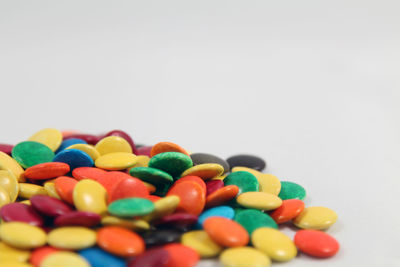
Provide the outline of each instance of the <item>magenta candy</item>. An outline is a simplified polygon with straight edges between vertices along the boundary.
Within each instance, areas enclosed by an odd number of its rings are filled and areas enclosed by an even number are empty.
[[[31,200],[31,205],[35,210],[44,215],[51,217],[56,217],[66,213],[72,212],[73,210],[71,207],[62,201],[56,198],[48,196],[42,195],[37,195],[32,197],[31,196],[30,202]]]
[[[11,155],[11,152],[14,146],[13,145],[5,144],[0,144],[0,151],[5,153],[9,155]]]
[[[136,155],[137,153],[137,149],[132,138],[131,139],[130,135],[125,132],[121,130],[114,130],[109,132],[103,137],[113,136],[117,136],[125,139],[130,145],[134,154]]]
[[[143,146],[138,148],[137,149],[137,153],[134,154],[138,155],[142,155],[146,156],[151,157],[150,155],[152,147],[153,146]]]
[[[164,249],[160,248],[152,248],[154,249],[149,249],[147,250],[142,254],[132,259],[128,262],[127,267],[162,267],[167,266],[168,262],[169,262],[170,256],[168,252]]]
[[[198,217],[194,215],[186,213],[177,213],[165,216],[159,220],[154,223],[156,225],[163,225],[170,226],[178,228],[186,228],[196,223],[198,219]]]
[[[34,210],[34,208],[28,205],[20,203],[11,203],[3,206],[0,210],[0,215],[1,219],[5,222],[13,222],[15,221],[20,222],[24,222],[34,226],[43,226],[44,222],[43,218]]]
[[[224,187],[224,184],[222,180],[211,180],[206,182],[206,188],[207,190],[206,195],[208,195],[221,188]]]
[[[67,136],[63,139],[65,140],[73,138],[81,139],[85,141],[89,144],[94,145],[103,137],[101,136],[99,136],[87,134],[72,134]]]
[[[95,226],[99,224],[101,220],[101,216],[95,213],[90,212],[76,211],[71,211],[73,212],[66,213],[57,217],[53,223],[57,226],[78,226],[91,227]]]

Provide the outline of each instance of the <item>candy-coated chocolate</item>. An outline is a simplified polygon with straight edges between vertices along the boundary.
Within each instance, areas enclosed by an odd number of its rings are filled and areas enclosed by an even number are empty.
[[[168,152],[179,152],[189,156],[189,153],[184,149],[178,145],[174,143],[170,142],[159,142],[153,146],[150,152],[150,157],[152,157],[158,154]]]
[[[294,225],[300,228],[305,229],[323,230],[328,228],[332,225],[337,221],[338,216],[335,211],[325,207],[306,207],[293,221]]]
[[[162,170],[168,173],[174,177],[179,177],[184,171],[193,166],[192,161],[190,157],[182,153],[176,152],[165,152],[156,155],[150,159],[149,166],[150,167]]]
[[[114,201],[119,199],[136,197],[145,198],[149,195],[149,192],[147,188],[142,181],[138,179],[133,177],[129,177],[117,183],[117,184],[111,191],[108,198],[108,203],[110,203]]]
[[[267,255],[258,250],[251,247],[237,247],[235,248],[231,248],[224,250],[221,254],[219,258],[220,262],[226,267],[266,267],[270,266],[271,262]]]
[[[220,165],[223,166],[224,170],[224,173],[228,172],[230,169],[228,162],[221,158],[217,156],[211,154],[205,153],[194,153],[190,155],[194,165],[198,165],[208,163],[215,163]]]
[[[96,181],[101,177],[107,173],[106,171],[98,168],[92,167],[82,167],[78,168],[75,168],[72,172],[73,177],[77,179],[77,180],[88,179],[94,180]]]
[[[0,151],[0,170],[6,170],[11,172],[17,179],[20,182],[24,181],[22,177],[22,175],[24,171],[22,167],[18,164],[18,162],[7,154],[3,152]]]
[[[136,167],[129,170],[131,176],[138,178],[153,185],[157,188],[157,192],[161,194],[163,192],[173,183],[173,177],[169,174],[168,173],[161,170],[155,168],[145,167]]]
[[[153,223],[156,225],[160,225],[174,227],[180,229],[185,229],[194,224],[198,221],[198,217],[192,214],[184,213],[173,213],[175,214],[168,215],[163,217],[155,222]]]
[[[9,144],[4,144],[0,143],[0,152],[3,152],[9,155],[11,155],[12,150],[14,146]]]
[[[72,267],[70,266],[77,267],[90,267],[89,263],[82,257],[75,253],[67,251],[61,251],[53,253],[44,259],[41,264],[40,267]]]
[[[96,232],[88,228],[77,226],[70,226],[68,227],[63,227],[57,228],[53,230],[48,234],[48,238],[47,242],[52,246],[57,248],[71,250],[77,250],[87,248],[93,246],[96,242]]]
[[[198,218],[198,226],[201,227],[206,219],[217,216],[218,217],[223,217],[229,219],[233,219],[235,214],[234,210],[231,207],[227,206],[217,206],[219,207],[214,207],[210,209],[204,211]]]
[[[164,266],[169,267],[195,267],[198,262],[200,258],[198,253],[196,251],[189,247],[177,243],[173,243],[171,244],[165,245],[163,248],[169,253],[170,257],[166,265]]]
[[[41,226],[45,223],[44,222],[43,218],[30,206],[25,204],[19,203],[10,203],[8,204],[3,206],[0,210],[0,215],[1,219],[5,222],[11,222],[15,221],[27,223],[31,225],[37,226]]]
[[[41,228],[26,223],[20,222],[5,222],[0,225],[0,239],[6,244],[16,248],[23,249],[30,249],[40,247],[46,243],[47,239],[46,233]]]
[[[74,204],[73,197],[73,192],[75,187],[78,182],[78,181],[70,177],[63,176],[56,178],[54,181],[54,185],[57,193],[62,200],[65,201],[70,204]]]
[[[37,248],[34,250],[33,250],[29,260],[30,263],[36,267],[39,267],[42,261],[48,256],[56,252],[60,251],[61,250],[50,246],[42,246],[44,247]]]
[[[179,179],[175,182],[175,185],[185,181],[191,181],[195,182],[201,186],[205,193],[207,189],[204,180],[197,176],[189,175],[190,176],[185,176]]]
[[[56,190],[54,182],[53,181],[51,182],[47,182],[43,184],[44,188],[49,196],[55,198],[56,198],[61,200],[61,198],[58,194]]]
[[[279,224],[287,222],[291,220],[297,216],[304,210],[305,206],[304,202],[300,200],[296,199],[289,199],[287,200],[283,200],[282,205],[271,213],[270,212],[270,216],[275,220],[275,222]]]
[[[156,192],[156,187],[153,185],[147,182],[144,182],[143,180],[143,182],[150,194],[152,194]],[[154,195],[153,195],[150,197],[158,199],[161,197]],[[150,196],[147,197],[149,199]]]
[[[94,145],[102,138],[99,136],[89,134],[85,134],[75,133],[73,134],[69,134],[69,135],[64,137],[64,141],[65,140],[73,138],[80,139],[85,141],[89,144]]]
[[[176,210],[178,212],[182,212],[189,213],[195,215],[199,215],[204,208],[205,204],[205,191],[198,183],[191,181],[183,181],[185,182],[178,183],[172,186],[168,192],[167,196],[175,195],[180,198],[180,202]]]
[[[54,152],[48,147],[44,144],[32,141],[25,141],[18,144],[13,148],[12,153],[12,157],[24,168],[28,168],[33,166],[39,164],[52,161],[54,157]]]
[[[115,136],[120,137],[124,139],[128,142],[132,149],[132,151],[136,156],[137,152],[136,146],[133,140],[130,135],[125,132],[121,130],[113,130],[104,135],[106,137],[111,136]]]
[[[107,204],[106,206],[107,193],[103,186],[97,182],[89,179],[85,179],[78,182],[75,187],[73,191],[73,201],[75,206],[78,211],[83,211],[96,213],[101,215],[107,213]]]
[[[30,252],[27,250],[18,249],[8,245],[3,242],[0,241],[0,263],[7,261],[25,262],[28,260],[30,256]]]
[[[229,185],[221,188],[215,191],[206,197],[206,207],[208,208],[218,206],[226,203],[235,198],[239,191],[239,187],[235,185]]]
[[[113,153],[108,153],[103,155],[98,158],[95,162],[96,167],[101,168],[107,170],[122,170],[134,166],[137,160],[135,155],[131,153],[123,152],[115,152]]]
[[[278,229],[278,227],[274,220],[268,215],[258,210],[252,209],[247,209],[239,211],[236,212],[234,220],[245,228],[250,235],[254,232],[253,231],[259,228],[264,227],[269,227],[273,228]]]
[[[61,144],[58,149],[57,148],[56,154],[60,152],[73,145],[80,144],[87,144],[87,142],[85,140],[77,138],[69,138],[64,140],[63,140]]]
[[[212,240],[206,232],[201,230],[196,230],[198,231],[192,231],[184,233],[181,238],[181,243],[184,245],[189,247],[193,249],[203,258],[214,257],[218,255],[223,249],[223,247],[222,247]]]
[[[261,171],[266,167],[266,163],[262,158],[252,155],[248,155],[240,154],[242,155],[237,155],[229,157],[226,161],[227,161],[231,168],[238,166],[251,168],[256,170]]]
[[[0,266],[5,267],[33,267],[32,265],[24,262],[20,262],[13,260],[7,260],[3,262],[1,262],[2,265]]]
[[[23,175],[27,178],[37,180],[48,179],[57,177],[62,176],[66,174],[70,171],[70,168],[68,164],[60,162],[48,162],[46,163],[38,164],[29,168],[26,169]]]
[[[9,204],[11,202],[9,194],[3,187],[0,187],[0,208],[4,206],[5,205]]]
[[[281,190],[278,196],[283,200],[292,199],[297,199],[304,200],[304,199],[306,196],[306,192],[304,188],[298,184],[291,182],[286,181],[282,181],[281,184]]]
[[[82,167],[91,167],[95,164],[94,163],[90,156],[86,153],[80,150],[74,149],[67,149],[69,150],[64,150],[60,152],[53,158],[53,162],[63,162],[69,165],[72,172],[75,168]]]
[[[283,233],[276,229],[263,227],[264,228],[259,228],[252,233],[251,237],[251,241],[254,247],[268,255],[272,260],[282,262],[288,261],[294,258],[297,254],[297,249],[295,245],[291,239]]]
[[[121,171],[108,171],[110,172],[105,172],[103,175],[98,177],[95,181],[96,181],[102,185],[106,190],[109,196],[113,190],[114,192],[114,188],[122,181],[131,177],[130,175]]]
[[[141,235],[145,243],[146,247],[153,246],[163,245],[168,243],[179,242],[182,234],[181,231],[180,231],[173,229],[159,229],[154,231],[150,230],[143,233]]]
[[[223,166],[218,164],[212,163],[208,163],[204,164],[196,165],[184,171],[181,175],[181,177],[188,176],[196,176],[200,177],[204,180],[208,180],[219,176],[223,174],[224,170]]]
[[[125,257],[130,257],[139,255],[143,253],[145,249],[145,244],[142,238],[137,234],[127,229],[121,227],[111,226],[101,228],[98,232],[97,241],[98,246],[108,252],[118,256]]]
[[[168,262],[170,258],[170,254],[165,249],[159,248],[154,248],[146,250],[143,254],[142,254],[129,260],[127,266],[128,267],[145,267],[143,266],[150,267],[166,267]]]
[[[100,155],[100,154],[93,145],[85,144],[74,144],[69,146],[65,149],[75,149],[80,150],[88,154],[92,159],[94,161],[101,156]]]
[[[62,134],[59,130],[51,128],[46,128],[37,132],[31,136],[28,140],[31,141],[35,141],[43,144],[49,147],[52,151],[56,151],[61,144],[63,138]]]
[[[31,205],[35,210],[41,214],[51,217],[56,217],[66,213],[72,212],[72,208],[59,199],[48,196],[41,195],[37,195],[30,198],[31,204]]]
[[[14,202],[17,198],[19,191],[19,187],[18,182],[16,178],[13,174],[13,173],[7,170],[0,170],[0,187],[4,189],[8,194],[10,199],[10,202]]]
[[[252,208],[262,210],[273,210],[281,206],[282,204],[282,200],[278,197],[275,195],[269,193],[261,192],[247,192],[240,194],[237,198],[237,203],[244,207],[248,208]]]
[[[322,258],[326,258],[334,256],[338,251],[340,247],[336,239],[324,232],[315,230],[300,230],[296,232],[294,238],[294,242],[298,249],[302,252],[314,257]]]
[[[149,161],[150,161],[150,157],[142,155],[138,155],[136,158],[137,160],[135,164],[130,168],[141,167],[148,167]]]
[[[150,153],[151,153],[152,146],[141,146],[143,147],[138,147],[137,149],[137,153],[134,154],[138,155],[142,155],[150,157]]]
[[[99,224],[101,220],[101,216],[98,214],[92,212],[76,211],[72,211],[68,213],[65,213],[57,217],[54,221],[54,225],[59,227],[64,226],[78,226],[89,227],[93,227]]]
[[[241,225],[234,221],[226,218],[220,217],[209,217],[204,221],[203,225],[204,229],[213,241],[214,241],[218,244],[224,247],[238,247],[247,245],[249,241],[249,235],[245,229]]]
[[[152,221],[163,217],[171,214],[175,211],[178,206],[180,202],[180,198],[178,196],[172,195],[160,199],[154,202],[154,209],[152,213],[142,218],[147,221]]]
[[[104,216],[101,220],[101,224],[105,226],[117,226],[134,230],[135,231],[149,230],[150,226],[148,222],[144,220],[136,219],[125,219],[112,216]]]
[[[121,258],[113,255],[97,247],[91,247],[93,248],[89,248],[79,251],[79,255],[86,259],[90,264],[91,266],[96,267],[125,267],[125,261]]]
[[[259,184],[255,176],[252,174],[248,172],[243,171],[239,171],[230,174],[223,180],[225,185],[234,185],[238,186],[239,190],[238,194],[240,195],[241,194],[246,192],[255,191],[259,191]]]
[[[30,199],[32,196],[39,195],[47,195],[47,191],[45,190],[43,186],[35,185],[36,184],[23,183],[19,183],[19,192],[18,197],[26,199]]]
[[[132,154],[132,150],[131,146],[128,142],[128,141],[121,137],[117,136],[107,136],[99,141],[95,146],[96,149],[102,156],[111,153],[115,153],[120,152]]]
[[[149,200],[142,198],[126,198],[124,199],[120,199],[113,202],[108,206],[108,210],[110,214],[120,217],[129,217],[146,215],[151,213],[154,209],[154,204]]]
[[[250,168],[244,167],[234,167],[233,169],[232,167],[232,172],[242,171],[246,171],[249,172],[254,175],[257,179],[259,183],[259,191],[262,192],[274,194],[274,195],[278,195],[281,189],[281,183],[279,179],[275,176],[271,174],[262,173],[256,170]]]
[[[224,184],[222,180],[211,180],[206,182],[206,194],[207,196],[212,193],[221,188],[224,187]]]

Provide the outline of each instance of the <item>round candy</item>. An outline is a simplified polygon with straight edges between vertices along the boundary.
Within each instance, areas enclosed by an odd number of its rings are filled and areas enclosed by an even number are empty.
[[[152,248],[154,249],[149,249],[144,252],[144,253],[133,258],[128,262],[127,267],[145,267],[143,266],[150,267],[166,267],[170,259],[170,255],[167,251],[167,250],[160,248]]]
[[[174,177],[178,177],[187,169],[193,166],[192,161],[190,157],[182,153],[176,152],[165,152],[156,155],[150,159],[149,166],[150,167],[162,170],[168,173]]]
[[[295,235],[294,242],[298,249],[302,252],[315,257],[322,258],[326,258],[330,257],[334,255],[338,252],[339,248],[339,243],[333,237],[328,234],[321,231],[311,230],[299,230]]]
[[[177,196],[171,195],[160,199],[154,202],[154,209],[152,213],[144,217],[143,219],[148,221],[152,221],[163,217],[172,214],[176,209],[180,202],[180,198]]]
[[[203,224],[204,229],[211,238],[213,240],[220,245],[226,247],[238,247],[247,245],[249,241],[249,236],[246,230],[241,225],[236,222],[226,218],[220,217],[210,217],[205,220]]]
[[[135,231],[147,230],[151,229],[149,223],[143,220],[128,219],[124,219],[112,216],[104,216],[101,220],[101,224],[105,226],[119,226],[125,228],[131,229]]]
[[[48,179],[58,177],[67,174],[70,170],[70,168],[68,164],[60,162],[48,162],[46,163],[38,164],[29,168],[25,170],[24,174],[24,177],[31,179],[36,180]]]
[[[46,233],[40,228],[26,223],[18,222],[5,222],[0,225],[0,239],[5,243],[16,248],[23,249],[30,249],[40,247],[47,243]]]
[[[9,194],[3,187],[0,187],[0,208],[7,204],[9,204],[11,202]]]
[[[96,167],[101,168],[107,170],[122,170],[131,167],[135,164],[137,160],[135,155],[131,153],[123,152],[115,152],[113,153],[108,153],[103,155],[98,158],[95,162]]]
[[[69,146],[65,149],[75,149],[80,150],[88,154],[92,159],[94,161],[98,158],[100,157],[100,153],[96,150],[94,146],[87,144],[74,144]]]
[[[171,187],[167,195],[168,196],[176,195],[180,198],[180,202],[176,210],[178,212],[182,212],[189,213],[195,215],[199,215],[204,208],[205,204],[205,191],[198,183],[191,181],[183,181],[185,182],[178,183]]]
[[[160,225],[174,227],[180,229],[185,229],[192,225],[196,223],[198,219],[198,217],[194,215],[186,213],[173,213],[175,214],[168,215],[163,217],[159,220],[154,223],[156,225]]]
[[[190,155],[194,165],[198,165],[208,163],[215,163],[221,165],[224,169],[224,173],[228,172],[230,169],[228,162],[221,158],[217,156],[211,154],[205,153],[194,153]]]
[[[278,227],[274,220],[268,215],[258,210],[252,209],[247,209],[236,212],[234,220],[245,228],[250,235],[254,232],[253,231],[259,228],[264,227],[269,227],[273,228],[278,229]]]
[[[126,267],[125,262],[124,260],[109,253],[101,249],[96,247],[91,247],[93,248],[88,248],[80,251],[79,254],[89,262],[91,266],[98,267]]]
[[[24,171],[22,167],[11,157],[7,154],[3,152],[0,151],[0,170],[4,170],[9,171],[16,177],[18,181],[22,182],[22,175]]]
[[[144,155],[150,157],[150,153],[151,153],[152,146],[142,146],[137,148],[137,153],[134,154],[138,155]]]
[[[250,168],[244,167],[234,167],[233,169],[232,167],[232,172],[245,171],[249,172],[254,175],[257,179],[259,183],[259,191],[276,195],[278,195],[281,189],[281,183],[279,179],[275,176],[271,174],[266,174]]]
[[[25,204],[14,202],[16,203],[10,203],[6,205],[3,206],[0,211],[0,215],[1,219],[5,222],[22,222],[27,223],[34,226],[41,226],[45,223],[44,222],[43,218],[30,206]]]
[[[235,198],[239,191],[239,187],[235,185],[229,185],[221,188],[208,195],[206,199],[206,207],[208,208],[224,204]]]
[[[61,198],[58,194],[56,190],[54,182],[53,181],[49,182],[51,181],[47,182],[45,182],[44,185],[43,184],[45,190],[50,197],[56,198],[61,200]]]
[[[179,152],[189,156],[189,153],[184,149],[178,145],[174,143],[170,142],[159,142],[153,146],[150,152],[150,157],[152,157],[158,154],[168,152]]]
[[[32,196],[39,195],[47,195],[47,193],[43,186],[35,185],[36,184],[23,183],[19,183],[19,193],[18,197],[26,199],[30,199]]]
[[[108,202],[110,203],[114,201],[119,199],[137,197],[141,198],[145,198],[149,196],[149,192],[147,188],[144,183],[140,180],[136,178],[132,177],[123,180],[117,183],[117,185],[112,189],[108,198]]]
[[[142,155],[139,155],[136,157],[137,161],[134,166],[130,167],[132,168],[139,167],[148,167],[148,164],[150,160],[150,157]]]
[[[2,263],[9,260],[9,261],[24,262],[28,260],[30,256],[30,252],[27,250],[23,250],[12,247],[0,241],[0,263]]]
[[[54,221],[54,225],[59,226],[76,226],[91,227],[95,226],[99,224],[101,220],[101,216],[95,213],[90,212],[76,211],[71,211],[71,212],[63,214],[57,217]]]
[[[53,253],[44,259],[41,264],[40,267],[72,267],[70,266],[77,267],[90,267],[89,263],[82,257],[75,253],[66,251],[59,251],[61,252],[57,252]]]
[[[195,182],[201,186],[205,193],[207,189],[204,180],[197,176],[185,176],[179,179],[175,182],[175,185],[181,183],[185,181],[191,181]]]
[[[199,217],[198,220],[199,226],[202,226],[205,220],[211,217],[216,217],[214,216],[223,217],[229,219],[233,219],[235,214],[234,210],[231,207],[227,206],[219,206],[207,210],[202,213]]]
[[[73,197],[73,192],[75,187],[78,182],[78,181],[72,178],[64,176],[60,176],[62,177],[59,177],[54,180],[54,184],[56,191],[60,198],[70,204],[74,204]]]
[[[204,180],[208,180],[219,176],[223,174],[224,170],[223,166],[222,166],[218,164],[210,163],[206,163],[208,164],[202,164],[194,166],[184,171],[181,175],[182,177],[187,176],[196,176],[200,177]]]
[[[14,146],[9,144],[4,144],[0,143],[0,151],[5,153],[9,155],[11,155],[11,152]]]
[[[20,262],[12,260],[7,260],[3,262],[0,262],[3,264],[0,266],[5,267],[31,267],[33,266],[29,264],[24,262]]]
[[[304,210],[305,206],[304,202],[300,200],[296,199],[289,199],[283,201],[281,206],[272,212],[270,215],[275,221],[275,222],[279,224],[284,223],[291,220],[297,216]]]
[[[39,267],[41,263],[45,258],[54,253],[60,251],[59,249],[49,246],[43,246],[45,247],[41,247],[34,250],[31,255],[29,261],[32,264],[36,267]]]
[[[19,187],[18,182],[16,178],[10,171],[4,170],[0,170],[0,187],[4,189],[8,194],[11,202],[14,202],[17,198],[19,191]]]
[[[102,228],[98,231],[97,244],[103,249],[113,254],[123,257],[130,257],[139,255],[143,253],[145,249],[145,244],[143,240],[140,236],[135,233],[131,231],[121,227],[112,226],[108,226]]]
[[[120,137],[124,139],[128,142],[132,149],[132,152],[135,154],[137,154],[137,150],[134,142],[130,135],[125,132],[121,130],[113,130],[104,135],[105,137],[112,136],[116,136]]]
[[[96,181],[102,185],[106,190],[108,194],[109,195],[120,182],[131,177],[130,175],[121,171],[108,171],[110,172],[105,172],[102,176],[98,177],[95,181]]]
[[[141,235],[145,243],[146,247],[152,246],[163,245],[168,243],[179,242],[182,234],[181,231],[176,230],[172,229],[157,229],[159,230],[145,232]]]
[[[33,141],[41,143],[49,147],[52,151],[56,151],[60,145],[62,141],[62,134],[59,130],[51,128],[46,128],[37,132],[28,139],[29,141]]]
[[[60,152],[54,157],[53,162],[62,162],[67,163],[70,167],[71,170],[74,170],[75,168],[82,167],[90,167],[94,165],[94,163],[90,156],[84,152],[76,149],[67,149],[69,150],[64,150]]]
[[[191,248],[177,243],[174,243],[164,246],[164,249],[168,252],[170,256],[169,260],[165,266],[166,267],[195,267],[199,260],[199,256],[197,252]]]
[[[56,228],[48,234],[48,242],[51,246],[62,249],[73,250],[77,250],[87,248],[93,246],[96,242],[96,232],[88,228],[76,226],[71,226],[69,227],[64,227]]]
[[[154,204],[149,200],[142,198],[126,198],[124,199],[120,199],[113,202],[108,206],[108,210],[110,214],[121,217],[127,217],[140,216],[145,215],[151,213],[154,209]]]
[[[165,188],[170,186],[173,182],[173,177],[169,174],[161,170],[155,169],[157,168],[143,167],[136,167],[131,169],[130,170],[130,175],[134,177],[136,177],[144,181],[156,186],[159,192],[161,192],[165,190]]]
[[[13,148],[12,152],[12,156],[22,167],[27,168],[31,167],[38,164],[52,161],[54,157],[54,152],[50,148],[43,144],[37,142],[31,141],[25,141],[18,144]]]
[[[223,251],[219,258],[222,263],[225,267],[266,267],[270,266],[271,262],[269,258],[265,254],[260,251],[250,247],[238,247],[236,248],[230,248]]]
[[[107,193],[103,186],[97,182],[89,179],[85,179],[78,182],[75,187],[73,191],[73,201],[75,206],[78,211],[82,211],[91,212],[99,214],[105,214],[107,211],[107,207],[106,203]]]
[[[304,200],[306,193],[305,189],[301,186],[295,183],[286,181],[282,181],[281,184],[281,190],[279,194],[279,196],[282,200],[293,199],[297,199]]]
[[[251,236],[251,241],[254,247],[258,249],[268,255],[272,260],[282,262],[288,261],[292,259],[297,255],[297,251],[296,247],[291,239],[287,236],[278,230],[271,228],[259,228],[253,232]]]
[[[207,196],[212,193],[221,188],[224,187],[224,184],[222,180],[211,180],[206,182],[206,194]]]
[[[73,133],[75,134],[69,134],[69,135],[64,137],[64,141],[65,140],[73,138],[80,139],[85,141],[89,144],[94,145],[102,138],[100,137],[95,135],[85,134]]]
[[[239,195],[245,192],[254,191],[259,191],[259,184],[255,176],[248,172],[243,171],[239,171],[229,174],[224,180],[224,184],[227,185],[234,185],[238,186],[239,190]]]
[[[191,248],[195,250],[202,258],[213,257],[217,256],[223,249],[222,247],[212,240],[209,236],[205,231],[200,230],[198,231],[193,231],[187,232],[182,235],[182,244]]]
[[[31,203],[31,205],[34,209],[40,213],[50,217],[56,217],[66,213],[72,212],[72,208],[59,199],[47,196],[41,195],[37,195],[35,196],[34,196],[30,199]]]
[[[261,171],[266,167],[266,162],[262,159],[259,157],[252,155],[245,155],[241,154],[243,155],[237,155],[229,157],[226,161],[228,162],[231,168],[238,166],[246,167]]]
[[[73,177],[77,179],[77,180],[88,179],[94,180],[96,181],[107,173],[106,171],[98,168],[92,167],[81,167],[79,168],[75,168],[72,172]]]
[[[328,208],[324,207],[306,207],[292,222],[298,227],[304,229],[311,229],[318,230],[327,229],[337,221],[338,215],[332,210]]]
[[[100,140],[95,146],[96,150],[101,154],[99,155],[105,155],[111,153],[122,152],[132,154],[132,149],[130,145],[124,138],[117,136],[109,136]]]
[[[282,204],[282,200],[278,197],[275,195],[269,193],[261,192],[247,192],[240,194],[237,198],[237,203],[238,203],[242,206],[248,208],[252,208],[262,210],[273,210],[281,206]]]
[[[70,139],[63,140],[61,144],[58,149],[57,148],[56,154],[66,149],[66,148],[76,144],[87,144],[87,142],[82,139],[74,138],[68,138]]]

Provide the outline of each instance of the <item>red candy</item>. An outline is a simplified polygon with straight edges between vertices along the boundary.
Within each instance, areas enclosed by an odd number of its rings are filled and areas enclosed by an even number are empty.
[[[184,182],[174,184],[170,189],[166,196],[174,195],[179,196],[180,200],[179,204],[176,210],[178,212],[183,212],[195,215],[199,215],[203,211],[205,203],[205,191],[198,183],[191,181],[182,181]]]
[[[337,253],[339,249],[339,243],[333,237],[326,233],[321,231],[313,230],[300,230],[295,234],[294,241],[297,248],[302,252],[315,257],[322,258],[326,258],[331,257]]]
[[[170,256],[168,252],[164,249],[160,248],[154,248],[152,249],[146,250],[144,253],[132,259],[128,262],[127,267],[165,267],[169,261],[170,260]]]
[[[23,175],[27,178],[37,180],[48,179],[58,177],[66,174],[70,171],[70,167],[68,164],[60,162],[46,162],[48,163],[43,163],[35,165],[26,169]]]
[[[90,212],[76,211],[72,211],[74,212],[67,213],[57,217],[54,222],[55,225],[60,227],[63,226],[78,226],[91,227],[95,226],[99,224],[101,220],[101,216],[95,213]]]
[[[209,208],[224,204],[229,201],[235,198],[239,191],[239,188],[235,185],[229,185],[221,188],[208,195],[206,199],[206,207]]]
[[[138,150],[135,152],[138,152],[134,154],[138,155],[143,155],[151,157],[150,156],[152,148],[152,146],[143,146],[136,149]]]
[[[31,205],[34,209],[40,213],[50,217],[56,217],[63,214],[68,213],[72,211],[72,208],[60,200],[55,198],[43,195],[38,195],[31,197],[30,202],[31,200]]]
[[[52,254],[53,253],[60,251],[61,250],[50,246],[44,246],[39,248],[38,248],[33,251],[30,257],[29,262],[35,266],[35,267],[39,267],[41,262],[48,256]]]
[[[161,225],[170,226],[182,229],[185,229],[194,224],[198,221],[198,217],[194,215],[186,213],[173,213],[175,214],[168,215],[163,217],[159,220],[154,223],[156,225]]]
[[[11,203],[3,206],[0,210],[0,215],[1,219],[5,222],[13,222],[15,221],[20,222],[24,222],[30,224],[34,226],[43,226],[44,222],[43,218],[30,206],[25,204],[19,203]]]
[[[0,144],[0,151],[5,153],[9,155],[11,155],[12,150],[14,146],[13,145],[5,144]]]
[[[207,196],[212,193],[221,188],[224,187],[224,184],[222,180],[211,180],[206,182],[206,194]]]
[[[198,262],[200,258],[198,253],[196,251],[189,247],[176,243],[172,243],[162,247],[169,253],[170,257],[168,263],[164,266],[169,267],[195,267]]]

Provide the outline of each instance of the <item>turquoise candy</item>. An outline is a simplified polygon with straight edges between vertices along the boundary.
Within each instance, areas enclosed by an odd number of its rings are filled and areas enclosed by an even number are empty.
[[[97,247],[91,247],[93,248],[88,248],[80,251],[79,254],[83,257],[89,262],[91,266],[96,267],[125,267],[126,265],[124,259],[120,258],[109,253]]]
[[[306,192],[304,188],[298,184],[292,182],[286,181],[282,181],[281,184],[281,190],[278,196],[283,200],[291,199],[295,199],[304,200],[304,199],[306,196]]]
[[[227,218],[229,219],[233,219],[235,214],[235,213],[234,209],[228,206],[217,206],[219,207],[215,207],[202,212],[199,216],[198,218],[198,222],[196,225],[197,228],[201,229],[204,222],[207,218],[212,217],[216,217],[214,216]]]
[[[155,209],[154,205],[150,200],[142,198],[127,198],[123,199],[120,199],[113,202],[108,206],[108,210],[110,214],[120,217],[129,217],[146,215],[150,213]]]
[[[238,195],[245,192],[254,191],[259,191],[259,184],[257,178],[252,174],[248,172],[244,171],[237,171],[239,172],[234,172],[228,175],[223,181],[225,185],[225,186],[230,185],[234,185],[238,186],[239,190]]]
[[[25,141],[16,145],[12,150],[12,157],[24,168],[28,168],[38,164],[44,163],[52,161],[55,155],[51,149],[45,145],[41,143],[33,141]]]
[[[264,227],[268,227],[278,229],[278,226],[274,220],[268,215],[258,210],[252,209],[246,209],[237,212],[234,218],[235,221],[241,225],[248,231],[249,235],[251,235],[253,231],[259,228]]]
[[[176,152],[165,152],[156,155],[151,158],[149,162],[149,167],[158,169],[166,172],[175,178],[178,178],[182,172],[189,168],[193,166],[193,163],[190,157],[182,153]]]

